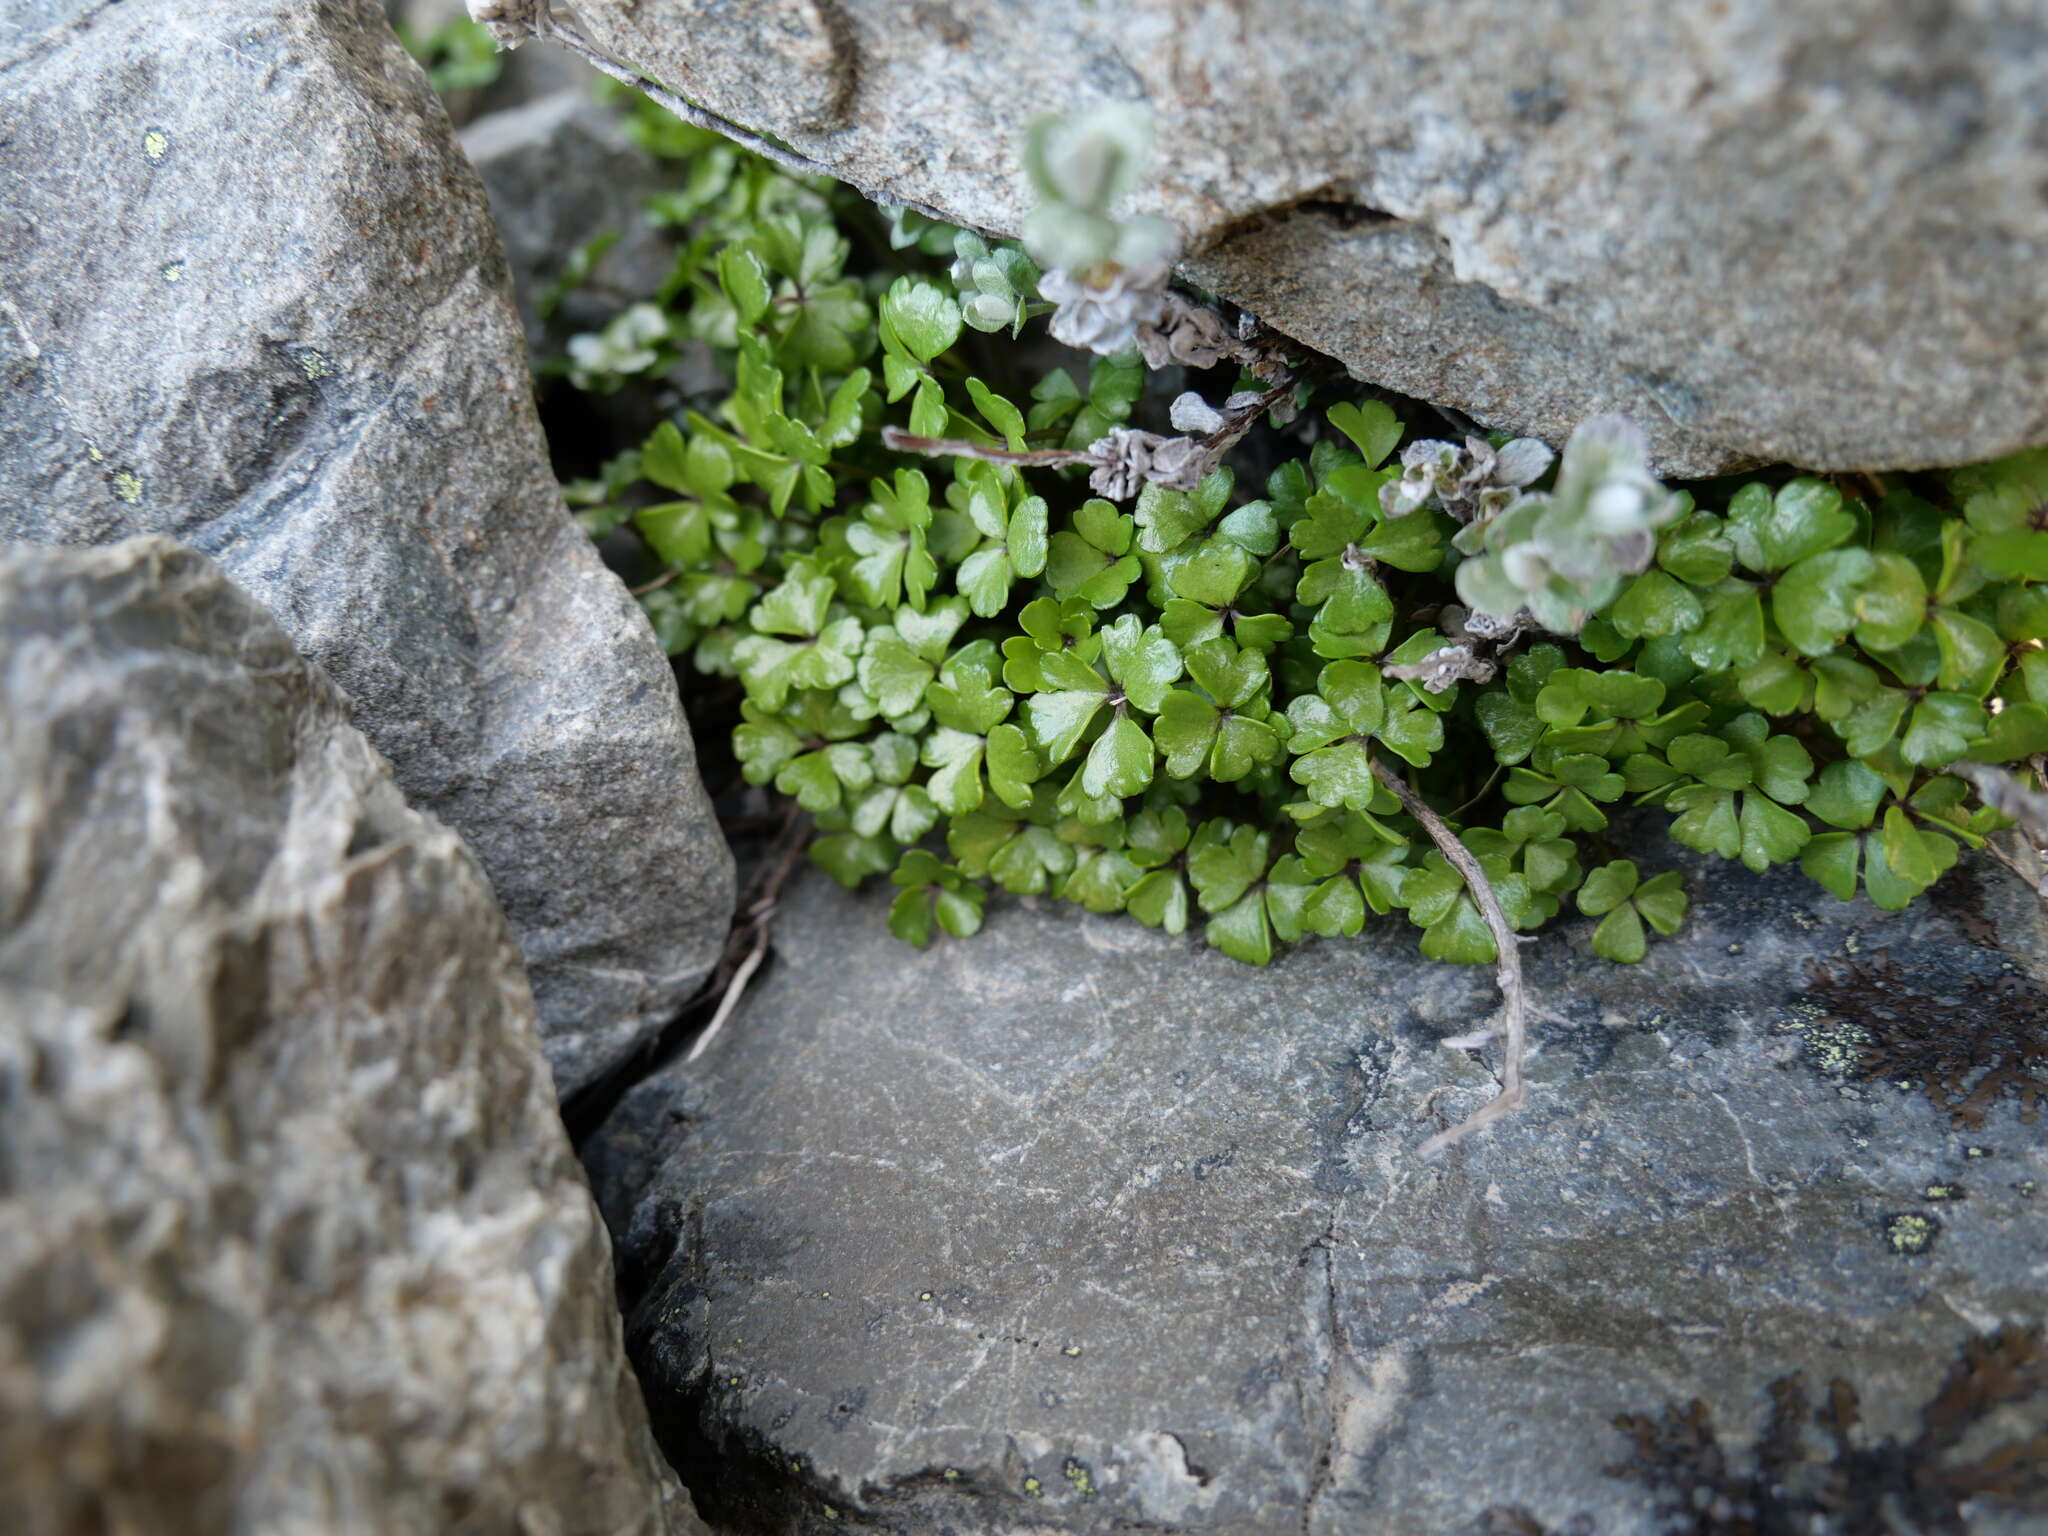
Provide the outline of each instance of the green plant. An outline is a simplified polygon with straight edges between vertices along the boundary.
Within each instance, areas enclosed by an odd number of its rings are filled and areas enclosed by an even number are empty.
[[[1266,963],[1280,943],[1356,934],[1371,917],[1411,922],[1432,959],[1497,965],[1509,1003],[1507,1109],[1519,1094],[1520,984],[1515,940],[1573,904],[1592,918],[1594,952],[1630,964],[1685,915],[1679,874],[1641,872],[1609,820],[1623,806],[1661,808],[1678,842],[1761,870],[1793,861],[1833,894],[1900,907],[2010,820],[1947,769],[2023,761],[2048,749],[2048,454],[1862,492],[1816,476],[1758,478],[1733,491],[1668,489],[1650,475],[1641,434],[1615,417],[1588,423],[1554,456],[1530,440],[1415,440],[1388,402],[1338,396],[1279,436],[1314,391],[1285,350],[1169,290],[1159,229],[1112,215],[1142,153],[1133,118],[1112,112],[1036,134],[1029,153],[1047,200],[1030,225],[1058,335],[1102,353],[1089,368],[1016,375],[1034,265],[1017,248],[872,208],[652,118],[643,136],[681,161],[686,191],[664,206],[680,237],[677,271],[623,344],[584,349],[594,387],[664,368],[664,344],[711,346],[733,384],[715,410],[682,410],[575,497],[595,529],[631,523],[665,570],[643,600],[669,650],[745,691],[734,747],[748,779],[794,796],[817,823],[812,858],[844,884],[892,875],[894,931],[914,944],[979,927],[983,890],[1055,895]],[[1143,397],[1144,358],[1218,369],[1225,404],[1183,393],[1167,434],[1128,427]],[[1278,467],[1247,485],[1227,456],[1250,431],[1277,434]]]
[[[445,96],[478,91],[494,83],[502,73],[503,61],[489,32],[482,25],[466,18],[455,18],[422,37],[402,18],[395,27],[400,42],[426,70],[433,90]]]

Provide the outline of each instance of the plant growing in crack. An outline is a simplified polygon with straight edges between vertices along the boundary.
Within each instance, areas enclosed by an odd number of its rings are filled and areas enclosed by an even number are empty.
[[[1832,894],[1902,907],[1970,850],[2038,821],[2048,729],[2048,588],[2035,509],[2048,501],[2040,454],[1888,486],[1782,473],[1686,490],[1656,480],[1640,432],[1614,417],[1587,422],[1564,443],[1420,431],[1428,413],[1327,386],[1305,356],[1257,325],[1172,287],[1173,229],[1122,207],[1139,193],[1151,127],[1132,107],[1100,107],[1034,128],[1024,156],[1041,198],[1018,246],[987,231],[955,231],[895,193],[890,216],[816,178],[824,168],[596,58],[600,68],[767,161],[688,143],[689,194],[665,203],[687,238],[676,275],[653,297],[664,338],[620,356],[585,347],[591,387],[646,387],[672,365],[674,337],[710,347],[731,383],[719,403],[663,398],[660,428],[570,495],[592,533],[638,532],[650,565],[641,600],[669,651],[738,697],[733,749],[745,779],[793,797],[811,823],[811,859],[846,885],[890,877],[895,931],[917,945],[979,927],[987,892],[1057,896],[1264,964],[1286,943],[1356,935],[1372,919],[1409,923],[1432,959],[1494,967],[1500,1010],[1450,1045],[1501,1044],[1498,1095],[1423,1146],[1432,1155],[1520,1104],[1530,1015],[1520,956],[1525,936],[1561,918],[1596,955],[1643,964],[1686,914],[1680,876],[1618,841],[1609,817],[1624,804],[1664,812],[1678,842],[1757,870],[1794,863]],[[483,0],[500,31],[595,50],[537,0]],[[1036,319],[1076,351],[1054,366],[1029,330]],[[764,919],[720,974],[742,985]],[[1149,398],[1145,378],[1170,367],[1179,377]]]

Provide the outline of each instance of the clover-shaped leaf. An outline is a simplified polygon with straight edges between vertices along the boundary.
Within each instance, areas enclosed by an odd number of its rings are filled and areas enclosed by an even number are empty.
[[[1411,921],[1424,930],[1420,947],[1427,958],[1449,963],[1480,964],[1494,961],[1498,949],[1491,929],[1477,907],[1464,880],[1439,851],[1432,849],[1406,879],[1403,898]],[[1505,917],[1512,924],[1520,923],[1530,895],[1524,878],[1511,872],[1502,860],[1480,856],[1479,861],[1495,891]]]
[[[755,633],[745,636],[734,646],[734,657],[750,695],[770,709],[779,709],[792,688],[832,688],[853,678],[863,638],[862,626],[854,617],[828,618],[835,583],[828,574],[797,569],[762,597],[748,616]]]
[[[1025,496],[1003,514],[992,537],[1002,541],[972,553],[961,563],[955,584],[978,616],[991,617],[1006,607],[1014,580],[1036,576],[1046,569],[1048,554],[1046,502],[1039,496]]]
[[[1227,504],[1235,479],[1228,467],[1211,470],[1193,491],[1174,490],[1150,481],[1140,491],[1134,511],[1137,548],[1150,553],[1165,553],[1173,550],[1215,522]]]
[[[1326,413],[1327,420],[1356,445],[1368,469],[1376,469],[1398,445],[1404,429],[1394,411],[1384,401],[1373,400],[1360,403],[1345,402],[1331,407]]]
[[[1642,880],[1633,861],[1624,859],[1608,863],[1589,873],[1577,896],[1582,913],[1602,918],[1593,935],[1592,948],[1600,956],[1623,964],[1639,963],[1647,953],[1646,925],[1665,937],[1675,933],[1682,923],[1688,903],[1681,876],[1673,870]]]
[[[924,534],[931,521],[928,483],[919,471],[899,468],[893,486],[878,479],[870,486],[874,498],[863,511],[862,520],[848,526],[846,538],[854,558],[844,577],[847,594],[854,601],[873,607],[894,607],[904,595],[913,608],[922,608],[936,576],[936,567]]]
[[[1739,860],[1759,874],[1771,864],[1785,862],[1796,856],[1813,835],[1806,821],[1754,790],[1742,793],[1701,783],[1681,787],[1671,792],[1667,803],[1679,813],[1672,824],[1672,837],[1689,847]]]
[[[1265,965],[1271,958],[1274,937],[1265,879],[1270,863],[1268,836],[1251,827],[1218,820],[1205,823],[1189,846],[1188,872],[1203,911],[1212,914],[1204,936],[1212,946],[1245,963]],[[1291,905],[1285,896],[1278,898],[1283,907]]]
[[[1590,712],[1601,719],[1636,719],[1654,714],[1667,695],[1664,683],[1626,670],[1598,672],[1564,666],[1549,673],[1534,701],[1537,716],[1549,726],[1576,726]]]
[[[1962,498],[1963,513],[1973,531],[1969,542],[1971,557],[1982,570],[1998,580],[2048,581],[2048,449],[2032,448],[1991,463],[1956,472],[1953,487]]]
[[[968,937],[980,930],[985,894],[956,868],[942,863],[929,851],[913,848],[906,852],[890,878],[901,890],[890,906],[889,925],[895,936],[921,949],[930,943],[936,927],[956,937]]]
[[[1062,599],[1079,595],[1099,610],[1117,607],[1141,571],[1140,561],[1130,552],[1136,535],[1133,520],[1105,499],[1091,498],[1074,514],[1074,527],[1052,535],[1045,573],[1055,595]]]
[[[1226,640],[1214,640],[1185,653],[1187,671],[1203,692],[1175,688],[1165,696],[1155,733],[1169,773],[1180,779],[1204,772],[1221,783],[1241,780],[1258,765],[1278,760],[1283,751],[1280,734],[1266,718],[1269,712],[1262,701],[1270,677],[1264,656],[1254,651],[1239,651]]]
[[[1729,671],[1754,664],[1762,656],[1765,645],[1764,609],[1758,589],[1752,584],[1729,578],[1710,590],[1704,597],[1704,613],[1699,623],[1682,637],[1681,650],[1699,669],[1709,672]]]
[[[1779,577],[1772,590],[1772,617],[1784,638],[1807,657],[1829,653],[1858,622],[1862,588],[1877,570],[1875,558],[1865,549],[1828,549],[1797,561]]]
[[[907,277],[897,279],[882,299],[879,310],[879,327],[884,348],[892,355],[911,359],[921,366],[928,365],[958,340],[962,323],[959,305],[934,283]],[[900,390],[890,397],[900,398]]]
[[[1845,505],[1841,492],[1829,483],[1808,476],[1789,481],[1774,494],[1758,483],[1743,486],[1731,503],[1726,524],[1738,559],[1748,568],[1759,573],[1775,573],[1846,540],[1856,532],[1856,517]]]
[[[1383,647],[1390,635],[1394,610],[1391,598],[1373,574],[1373,561],[1362,554],[1347,554],[1314,562],[1305,568],[1296,591],[1299,600],[1317,609],[1310,632],[1318,654],[1338,658],[1372,654]]]
[[[1860,881],[1872,904],[1889,912],[1903,909],[1957,862],[1957,843],[1941,833],[1916,826],[1896,805],[1887,812],[1881,829],[1833,831],[1813,837],[1800,857],[1802,871],[1840,900],[1854,899]]]

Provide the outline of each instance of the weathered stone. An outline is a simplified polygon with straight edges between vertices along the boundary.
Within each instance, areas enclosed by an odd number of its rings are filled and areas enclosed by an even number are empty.
[[[585,62],[563,51],[551,49],[520,49],[499,52],[497,77],[480,88],[452,90],[441,99],[458,128],[488,116],[564,91],[587,91],[596,75]],[[384,9],[395,31],[415,48],[424,47],[444,28],[470,21],[465,0],[384,0]]]
[[[562,355],[568,336],[601,328],[621,307],[613,294],[651,294],[669,273],[675,253],[646,223],[646,199],[664,184],[654,160],[626,137],[614,113],[596,103],[586,88],[561,92],[478,119],[462,132],[461,146],[482,177],[507,255],[530,353],[537,358]],[[541,300],[560,280],[569,254],[609,231],[618,237],[593,268],[589,281],[565,293],[549,317],[540,315]]]
[[[1840,1377],[1861,1392],[1864,1442],[1911,1437],[1966,1338],[2040,1317],[2045,1146],[2019,1095],[2048,1098],[2048,939],[2040,906],[1988,862],[1906,915],[1835,902],[1791,870],[1762,878],[1664,846],[1639,857],[1694,868],[1689,926],[1632,969],[1594,960],[1583,919],[1529,947],[1533,995],[1563,1020],[1538,1023],[1530,1107],[1431,1166],[1414,1148],[1493,1091],[1481,1065],[1437,1044],[1492,1008],[1489,972],[1425,964],[1398,918],[1254,971],[1126,920],[997,899],[981,936],[915,954],[886,938],[882,895],[853,899],[815,878],[785,905],[775,965],[702,1063],[649,1079],[586,1154],[622,1255],[629,1338],[657,1423],[709,1517],[754,1530],[1303,1532],[1326,1536],[1465,1531],[1492,1506],[1520,1506],[1552,1532],[1663,1530],[1652,1510],[1689,1492],[1607,1476],[1629,1451],[1610,1419],[1703,1399],[1740,1469],[1775,1380],[1800,1370],[1814,1402]],[[2003,1063],[1966,1130],[1916,1088],[1914,1048],[1956,1055],[1936,1090],[1967,1089]],[[2047,1393],[1970,1441],[1972,1458],[2048,1425]],[[1970,1529],[2021,1531],[2027,1517],[1979,1499]],[[1901,1452],[1886,1477],[1931,1473]],[[1800,1530],[1876,1531],[1843,1518]]]
[[[478,183],[429,91],[369,0],[327,5],[64,1],[0,19],[0,183],[8,189],[0,248],[0,537],[95,544],[162,530],[219,559],[354,699],[362,729],[393,764],[408,796],[465,835],[485,865],[530,966],[560,1089],[570,1093],[631,1052],[698,982],[722,944],[732,899],[730,859],[711,817],[669,667],[643,616],[563,511],[537,424],[502,256]]]
[[[621,1345],[606,1238],[563,1131],[518,955],[475,859],[451,831],[405,805],[387,766],[348,721],[346,701],[256,604],[199,556],[151,537],[92,552],[0,545],[0,1528],[15,1536],[104,1532],[653,1533],[703,1530],[653,1446]]]
[[[598,41],[660,81],[871,186],[1003,234],[1016,231],[1029,198],[1018,147],[1033,116],[1112,98],[1150,103],[1160,144],[1142,208],[1172,217],[1189,237],[1192,276],[1378,381],[1557,442],[1582,417],[1619,405],[1644,421],[1666,471],[1698,474],[1780,457],[1818,468],[1927,466],[1987,458],[2048,437],[2048,94],[2048,21],[2036,5],[1736,0],[1706,8],[1602,0],[1502,0],[1446,6],[1419,0],[1148,0],[1125,4],[839,0],[831,27],[805,27],[795,5],[739,7],[698,0],[587,0],[576,8]],[[764,49],[777,60],[773,89],[756,68]],[[783,79],[801,63],[808,89]]]

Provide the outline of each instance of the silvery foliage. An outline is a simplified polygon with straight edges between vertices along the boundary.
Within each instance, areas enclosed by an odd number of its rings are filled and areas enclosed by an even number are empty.
[[[586,391],[615,388],[622,376],[650,371],[660,360],[659,344],[669,339],[671,332],[669,321],[659,305],[643,302],[630,305],[611,320],[600,333],[575,335],[567,342],[573,386]]]
[[[1158,370],[1176,364],[1196,369],[1207,369],[1234,357],[1250,366],[1258,361],[1244,343],[1233,340],[1216,311],[1168,292],[1162,314],[1138,330],[1137,345],[1147,367]]]
[[[1108,356],[1138,344],[1140,329],[1154,327],[1167,316],[1166,283],[1179,252],[1179,234],[1168,221],[1149,215],[1118,219],[1108,210],[1131,191],[1151,149],[1152,131],[1149,112],[1138,104],[1113,102],[1066,117],[1043,118],[1034,124],[1027,139],[1024,162],[1040,198],[1025,224],[1025,246],[1046,271],[1038,286],[1040,295],[1057,306],[1049,326],[1055,338],[1066,344]]]
[[[1576,633],[1591,612],[1617,597],[1626,578],[1647,569],[1656,551],[1656,530],[1678,517],[1685,503],[1650,474],[1647,439],[1634,423],[1622,416],[1602,416],[1581,423],[1565,445],[1554,488],[1548,492],[1519,492],[1500,510],[1479,515],[1453,538],[1454,547],[1470,557],[1456,569],[1457,592],[1473,611],[1510,619],[1524,609],[1544,628],[1559,634]],[[1472,503],[1484,507],[1489,491],[1506,487],[1483,486],[1469,493]]]
[[[1440,612],[1437,621],[1447,642],[1414,662],[1384,666],[1383,676],[1420,682],[1426,691],[1441,694],[1461,680],[1482,684],[1492,681],[1497,671],[1497,655],[1504,653],[1522,634],[1538,627],[1525,611],[1506,619],[1470,611],[1456,604],[1447,604]]]
[[[954,260],[949,272],[959,291],[964,321],[975,329],[991,333],[1007,329],[1015,338],[1021,331],[1029,312],[1028,295],[1042,282],[1037,267],[1022,250],[1005,244],[992,248],[980,236],[962,229],[954,235]]]
[[[1217,455],[1204,440],[1186,436],[1167,436],[1142,430],[1116,427],[1090,445],[1078,461],[1093,465],[1088,483],[1097,493],[1115,502],[1134,498],[1148,481],[1169,489],[1193,491],[1215,463]]]
[[[1442,440],[1418,440],[1402,452],[1402,477],[1381,488],[1381,509],[1387,517],[1399,518],[1432,503],[1464,524],[1505,511],[1525,489],[1548,470],[1555,457],[1547,445],[1533,438],[1514,439],[1497,450],[1483,439],[1469,436],[1462,447]]]

